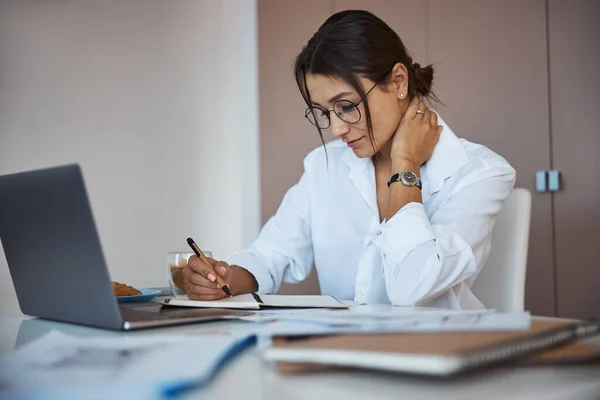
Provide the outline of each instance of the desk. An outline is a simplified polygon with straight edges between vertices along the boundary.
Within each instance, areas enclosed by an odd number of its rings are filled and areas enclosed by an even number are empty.
[[[287,376],[276,373],[271,366],[261,360],[256,349],[251,349],[242,354],[225,367],[210,385],[187,394],[184,398],[195,399],[358,399],[363,400],[396,398],[409,399],[542,399],[600,399],[600,365],[584,366],[509,369],[450,380],[433,380],[395,375],[356,371]],[[17,299],[7,299],[0,310],[0,355],[4,355],[53,329],[77,336],[142,335],[162,335],[174,333],[203,332],[219,329],[243,329],[248,323],[237,321],[225,321],[124,333],[90,328],[26,317],[19,313]],[[595,338],[595,343],[600,344],[600,338]]]

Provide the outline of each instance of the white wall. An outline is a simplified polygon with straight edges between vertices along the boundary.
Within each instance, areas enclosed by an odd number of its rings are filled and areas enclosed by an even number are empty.
[[[0,1],[0,174],[75,162],[82,165],[100,235],[112,278],[138,287],[166,285],[165,255],[169,251],[187,248],[185,237],[192,236],[205,249],[213,251],[219,259],[251,242],[259,230],[259,187],[256,17],[255,0],[195,1],[114,0],[109,1],[42,0]],[[0,251],[0,298],[13,295],[14,291],[4,256]]]

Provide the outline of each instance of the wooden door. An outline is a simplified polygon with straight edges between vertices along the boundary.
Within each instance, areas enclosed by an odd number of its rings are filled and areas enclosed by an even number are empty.
[[[532,216],[526,291],[526,308],[539,315],[555,315],[553,255],[552,251],[551,194],[534,192],[534,171],[548,169],[550,165],[550,147],[549,136],[545,0],[526,1],[518,0],[476,0],[430,0],[429,7],[428,61],[435,65],[434,86],[439,98],[447,105],[439,110],[442,116],[458,135],[489,147],[506,158],[517,171],[517,186],[529,189],[532,193]]]
[[[555,253],[557,270],[557,285],[558,315],[564,317],[591,318],[600,316],[600,116],[598,109],[600,105],[600,0],[550,0],[548,13],[549,21],[549,45],[551,124],[553,156],[553,166],[562,173],[562,190],[554,194]]]

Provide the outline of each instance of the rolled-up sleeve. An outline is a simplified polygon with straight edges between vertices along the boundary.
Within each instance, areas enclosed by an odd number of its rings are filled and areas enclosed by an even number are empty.
[[[393,305],[410,306],[417,305],[437,297],[456,285],[476,275],[479,271],[489,252],[492,230],[496,218],[514,185],[516,171],[506,164],[479,171],[475,179],[463,188],[453,193],[429,218],[422,203],[409,203],[402,208],[388,221],[383,222],[371,241],[381,254],[383,275],[388,298]]]
[[[286,193],[279,208],[274,216],[265,224],[256,240],[246,249],[231,255],[225,260],[231,265],[239,265],[253,274],[259,286],[259,293],[273,293],[277,292],[282,282],[295,283],[303,281],[310,273],[314,258],[311,234],[310,217],[310,178],[306,170],[310,168],[307,160],[305,160],[305,171],[299,182]],[[307,158],[311,157],[312,153]]]

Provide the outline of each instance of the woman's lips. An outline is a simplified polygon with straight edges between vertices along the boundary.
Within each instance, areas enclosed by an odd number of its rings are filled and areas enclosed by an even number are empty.
[[[351,141],[347,142],[347,144],[350,148],[354,148],[360,145],[361,142],[364,137],[361,137],[361,138]]]

